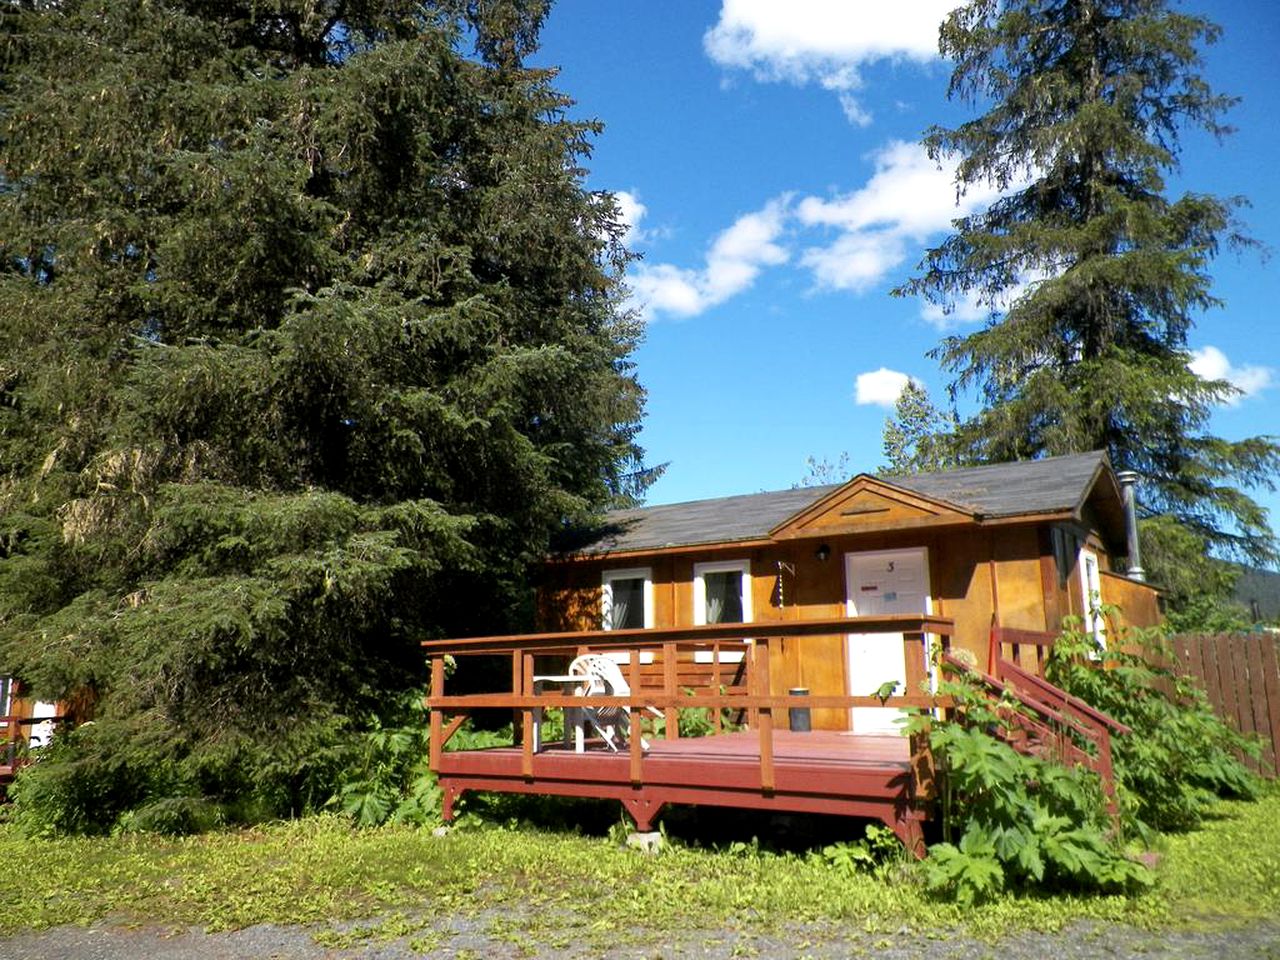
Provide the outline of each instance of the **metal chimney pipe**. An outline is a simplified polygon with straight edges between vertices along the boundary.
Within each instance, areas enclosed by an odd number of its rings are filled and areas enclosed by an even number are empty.
[[[1120,485],[1124,508],[1128,558],[1128,568],[1125,574],[1131,579],[1145,582],[1145,572],[1141,565],[1136,506],[1136,487],[1140,479],[1140,475],[1136,471],[1118,471],[1116,478]]]

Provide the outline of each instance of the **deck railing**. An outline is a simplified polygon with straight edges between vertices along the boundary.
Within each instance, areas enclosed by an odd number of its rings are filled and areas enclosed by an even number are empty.
[[[516,711],[515,733],[522,748],[522,776],[534,777],[535,739],[532,735],[536,712],[551,708],[616,707],[626,711],[630,723],[629,752],[631,783],[643,784],[645,760],[641,734],[641,713],[650,706],[664,713],[664,736],[679,737],[679,709],[698,708],[708,709],[717,732],[723,709],[746,710],[759,742],[760,787],[767,792],[775,788],[773,728],[778,711],[796,707],[843,709],[867,707],[932,709],[950,704],[930,693],[927,637],[951,638],[955,623],[947,618],[919,614],[621,630],[567,632],[426,641],[422,644],[430,659],[430,763],[438,771],[445,745],[474,709],[503,708]],[[813,695],[780,695],[771,693],[770,667],[782,642],[849,634],[902,634],[906,688],[889,696]],[[631,690],[630,696],[579,696],[535,691],[535,658],[569,658],[588,652],[629,651],[623,671]],[[510,657],[510,690],[453,695],[446,693],[446,659],[480,655]],[[692,650],[711,652],[711,673],[706,691],[682,692],[677,681],[678,654]],[[932,794],[932,764],[926,736],[912,737],[911,753],[916,797]],[[724,692],[721,653],[730,648],[746,654],[746,693]],[[662,687],[658,690],[642,684],[641,653],[661,653]],[[885,678],[868,676],[868,688],[873,688]]]

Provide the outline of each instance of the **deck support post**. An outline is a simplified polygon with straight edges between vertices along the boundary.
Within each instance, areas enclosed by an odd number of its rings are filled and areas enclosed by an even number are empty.
[[[924,838],[922,825],[920,820],[907,816],[901,816],[892,822],[885,820],[886,825],[892,829],[903,844],[906,850],[916,859],[924,859],[927,853],[927,848]]]
[[[625,808],[631,816],[636,825],[636,833],[647,833],[652,831],[653,822],[661,811],[663,803],[642,796],[626,797],[622,801]]]
[[[441,813],[442,819],[447,823],[452,823],[455,816],[455,804],[462,791],[447,782],[443,784],[443,791]]]

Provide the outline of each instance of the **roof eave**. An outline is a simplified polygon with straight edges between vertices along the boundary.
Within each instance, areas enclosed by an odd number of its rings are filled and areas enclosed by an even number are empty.
[[[709,551],[757,549],[773,545],[778,541],[772,539],[748,538],[749,539],[700,541],[696,543],[658,545],[610,550],[604,549],[552,555],[548,562],[557,563],[584,562],[605,559],[616,559],[653,556],[671,556],[688,553],[701,553]]]

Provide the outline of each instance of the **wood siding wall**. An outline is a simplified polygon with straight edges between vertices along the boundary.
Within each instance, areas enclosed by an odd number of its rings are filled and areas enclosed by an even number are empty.
[[[697,552],[673,552],[573,561],[550,565],[539,595],[539,630],[597,630],[601,625],[601,580],[604,570],[648,567],[652,571],[655,626],[680,626],[693,624],[693,564],[710,560],[750,560],[752,580],[752,621],[761,622],[839,617],[845,614],[845,553],[923,547],[928,551],[932,612],[956,620],[954,647],[969,649],[980,662],[985,659],[993,611],[999,608],[1002,625],[1032,630],[1056,630],[1061,616],[1045,609],[1046,560],[1039,528],[1010,526],[995,530],[964,528],[888,532],[798,539],[746,550],[720,545]],[[790,638],[776,644],[771,667],[771,693],[782,694],[792,687],[806,687],[815,695],[844,695],[849,692],[844,636]],[[847,729],[848,719],[843,710],[832,709],[813,712],[815,729]],[[826,544],[830,553],[824,562],[816,557],[818,544]],[[1070,602],[1063,593],[1057,606],[1069,608]]]
[[[1118,608],[1120,624],[1137,627],[1148,627],[1160,624],[1159,593],[1149,585],[1103,570],[1101,574],[1101,599],[1104,604]]]
[[[1263,740],[1263,752],[1259,763],[1250,765],[1265,776],[1275,777],[1277,773],[1277,758],[1280,751],[1280,636],[1271,632],[1214,636],[1180,635],[1172,638],[1173,651],[1185,673],[1200,682],[1216,712],[1241,733],[1258,735]]]
[[[982,528],[970,526],[804,537],[751,548],[720,544],[697,550],[675,550],[568,561],[549,565],[539,596],[539,629],[547,631],[591,630],[601,628],[602,573],[607,570],[648,568],[652,573],[655,627],[686,626],[694,623],[693,588],[695,562],[750,560],[753,622],[831,618],[845,615],[845,553],[924,547],[928,551],[932,613],[955,620],[954,648],[968,649],[979,663],[985,662],[993,612],[1003,627],[1057,633],[1064,616],[1083,612],[1078,563],[1063,575],[1055,559],[1048,524]],[[780,696],[793,687],[806,687],[815,695],[845,695],[850,692],[844,636],[790,638],[776,642],[771,663],[771,692]],[[1145,626],[1159,621],[1154,592],[1149,587],[1106,572],[1108,562],[1103,543],[1090,536],[1087,545],[1100,555],[1104,601],[1124,608],[1126,622]],[[848,719],[844,710],[814,710],[815,729],[847,729]],[[825,562],[815,555],[821,543],[829,549]]]

